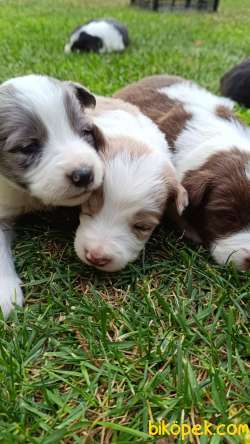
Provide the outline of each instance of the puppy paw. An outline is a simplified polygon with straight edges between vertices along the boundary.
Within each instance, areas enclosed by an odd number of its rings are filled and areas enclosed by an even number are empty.
[[[1,278],[0,285],[0,306],[2,310],[4,318],[6,319],[14,308],[14,304],[21,306],[23,305],[23,294],[22,290],[20,286],[20,280],[17,278],[9,277]]]

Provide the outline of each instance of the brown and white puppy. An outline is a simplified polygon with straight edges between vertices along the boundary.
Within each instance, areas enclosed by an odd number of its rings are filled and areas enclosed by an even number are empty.
[[[91,192],[101,186],[104,171],[103,164],[98,152],[101,147],[101,133],[84,111],[86,107],[95,106],[95,98],[91,93],[80,85],[69,82],[64,82],[46,76],[34,75],[29,75],[8,80],[0,86],[0,306],[5,317],[11,310],[14,302],[20,306],[24,302],[19,278],[15,271],[11,254],[10,242],[11,238],[11,226],[15,217],[21,214],[49,206],[70,206],[79,205],[90,196]]]
[[[178,177],[188,192],[190,205],[179,220],[179,224],[185,231],[186,236],[208,247],[216,261],[220,264],[224,264],[232,260],[239,270],[250,270],[250,129],[246,127],[235,118],[232,112],[234,103],[228,99],[216,96],[193,83],[180,78],[162,75],[146,78],[123,89],[116,93],[115,97],[121,98],[138,106],[144,114],[153,120],[165,135],[174,154],[174,162]]]
[[[188,202],[187,194],[183,187],[178,183],[171,160],[171,154],[164,136],[155,124],[140,112],[138,108],[120,100],[96,97],[97,102],[95,110],[90,112],[92,120],[102,131],[106,140],[106,145],[103,153],[105,168],[104,182],[102,190],[94,192],[87,203],[82,208],[79,227],[76,234],[75,247],[77,253],[81,260],[88,264],[109,272],[121,270],[130,262],[135,260],[162,217],[168,199],[175,199],[178,214],[181,214]]]

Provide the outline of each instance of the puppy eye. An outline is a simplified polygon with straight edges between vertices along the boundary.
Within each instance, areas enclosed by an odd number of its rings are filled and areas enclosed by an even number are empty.
[[[83,136],[84,140],[93,145],[94,143],[94,138],[93,133],[91,128],[83,128],[81,131],[81,136],[82,138]]]
[[[141,224],[137,223],[139,224],[134,224],[133,228],[136,230],[143,232],[147,232],[152,230],[153,227],[151,226],[146,225],[142,224]]]
[[[32,142],[26,145],[18,145],[14,147],[10,150],[10,152],[15,153],[21,153],[26,155],[30,155],[33,154],[38,151],[40,147],[39,142],[35,141]]]
[[[92,133],[91,129],[87,128],[83,128],[81,131],[81,135],[84,137],[85,136],[91,135]]]

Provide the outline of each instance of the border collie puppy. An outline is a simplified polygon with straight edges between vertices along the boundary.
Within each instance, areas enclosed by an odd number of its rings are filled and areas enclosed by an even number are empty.
[[[128,30],[123,24],[116,20],[112,19],[95,19],[97,20],[92,20],[87,23],[76,28],[72,33],[69,40],[64,49],[66,53],[77,51],[80,52],[88,52],[90,51],[102,53],[116,51],[123,51],[129,43]]]
[[[227,72],[222,78],[220,84],[220,89],[222,94],[236,101],[242,105],[246,107],[250,108],[250,59],[248,59],[237,65]]]
[[[174,154],[174,161],[178,177],[189,194],[189,206],[178,220],[180,225],[185,231],[186,236],[202,243],[209,248],[215,260],[220,264],[224,264],[231,260],[239,270],[250,270],[250,129],[246,127],[235,118],[232,112],[233,102],[226,98],[218,97],[190,82],[180,78],[162,75],[146,78],[119,91],[115,96],[137,105],[144,113],[154,121],[165,135]]]
[[[11,237],[11,225],[16,216],[49,206],[73,206],[78,205],[85,201],[93,191],[101,185],[103,178],[103,164],[97,150],[102,147],[102,137],[101,133],[83,111],[87,107],[96,105],[94,96],[80,85],[69,82],[62,82],[53,78],[37,75],[30,75],[9,80],[0,86],[0,306],[5,316],[9,314],[13,302],[22,305],[23,297],[20,285],[20,280],[15,271],[11,255],[10,243]]]
[[[183,187],[178,183],[171,160],[171,154],[164,136],[154,123],[140,112],[138,108],[117,99],[96,97],[97,105],[95,110],[91,114],[95,124],[102,130],[106,140],[105,149],[103,153],[105,168],[103,188],[93,193],[90,198],[82,207],[79,227],[76,234],[75,249],[78,255],[83,262],[109,272],[117,271],[125,267],[128,263],[136,259],[162,217],[167,201],[174,199],[179,214],[181,214],[188,203],[187,193]]]

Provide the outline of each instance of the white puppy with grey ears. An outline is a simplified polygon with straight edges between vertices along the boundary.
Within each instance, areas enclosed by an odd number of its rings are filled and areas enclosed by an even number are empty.
[[[46,76],[34,75],[29,75],[8,80],[0,86],[0,306],[6,318],[15,304],[22,305],[23,299],[20,280],[15,270],[12,259],[10,243],[11,239],[11,226],[16,216],[49,206],[72,206],[81,204],[89,197],[92,191],[100,187],[103,179],[104,168],[98,150],[102,149],[103,143],[102,133],[93,123],[90,117],[86,117],[85,107],[95,107],[95,98],[91,93],[80,85],[69,82],[63,82]]]
[[[96,125],[102,130],[106,140],[106,144],[103,154],[105,166],[105,175],[102,189],[94,192],[86,203],[82,205],[80,221],[75,240],[75,248],[78,255],[83,262],[106,271],[117,271],[123,268],[130,262],[136,259],[155,228],[159,224],[166,205],[170,199],[174,199],[180,215],[188,204],[188,199],[186,191],[178,181],[172,164],[170,151],[164,136],[154,123],[140,112],[138,108],[120,100],[97,97],[97,105],[95,110],[90,113]]]

